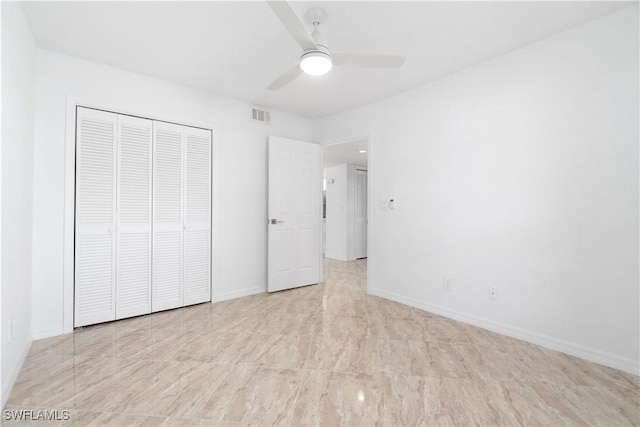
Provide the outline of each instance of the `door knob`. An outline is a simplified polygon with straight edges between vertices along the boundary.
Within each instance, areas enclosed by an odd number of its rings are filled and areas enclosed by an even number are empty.
[[[270,221],[270,223],[274,225],[279,223],[283,223],[285,221],[281,220],[278,220],[274,218],[273,217]]]

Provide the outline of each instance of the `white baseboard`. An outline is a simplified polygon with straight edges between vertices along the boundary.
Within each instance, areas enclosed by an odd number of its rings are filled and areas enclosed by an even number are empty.
[[[16,380],[27,357],[32,343],[31,336],[25,342],[18,356],[10,366],[9,372],[2,372],[2,388],[1,407],[4,409]]]
[[[52,337],[62,335],[65,333],[62,329],[50,329],[52,330],[40,331],[34,331],[33,334],[33,339],[34,341],[38,340]]]
[[[345,257],[338,256],[330,253],[325,253],[324,257],[327,258],[340,261],[347,261],[349,260]]]
[[[253,287],[255,288],[242,289],[242,290],[227,292],[212,296],[212,303],[224,301],[253,295],[267,292],[266,287]]]
[[[466,313],[461,312],[437,305],[426,303],[412,298],[408,298],[397,294],[377,289],[368,289],[369,294],[387,299],[475,326],[538,345],[547,348],[630,373],[636,375],[640,375],[640,361],[627,358],[556,338],[551,336],[527,330]]]
[[[228,292],[217,295],[213,295],[211,302],[213,303],[257,294],[266,292],[267,291],[266,287],[255,287],[236,291]],[[65,333],[62,329],[51,329],[50,330],[40,331],[34,331],[33,336],[33,340],[43,339],[61,335]]]

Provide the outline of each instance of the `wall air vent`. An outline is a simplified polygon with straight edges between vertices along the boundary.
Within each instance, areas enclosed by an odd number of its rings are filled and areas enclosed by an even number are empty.
[[[263,108],[262,107],[252,106],[251,109],[251,119],[256,122],[265,124],[269,124],[271,119],[270,113]]]

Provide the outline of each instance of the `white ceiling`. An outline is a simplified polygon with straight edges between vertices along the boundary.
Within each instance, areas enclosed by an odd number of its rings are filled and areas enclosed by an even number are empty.
[[[38,46],[88,60],[237,98],[311,118],[316,118],[379,100],[454,72],[626,6],[631,3],[605,1],[601,2],[436,2],[358,1],[294,2],[293,6],[301,17],[312,6],[324,7],[328,20],[321,28],[333,52],[394,54],[406,56],[407,60],[400,70],[335,68],[327,75],[320,77],[303,76],[275,93],[265,89],[274,79],[297,63],[301,49],[286,31],[265,2],[147,2],[26,2],[25,9]]]
[[[368,150],[368,143],[366,139],[331,145],[323,146],[323,167],[327,167],[342,164],[351,164],[359,166],[367,166],[368,162],[368,153],[360,153],[359,150]]]

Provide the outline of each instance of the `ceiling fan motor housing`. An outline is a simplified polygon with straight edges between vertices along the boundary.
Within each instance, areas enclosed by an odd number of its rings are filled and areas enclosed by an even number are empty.
[[[314,21],[313,20],[314,30],[311,36],[316,44],[315,48],[306,49],[302,54],[300,60],[300,67],[305,73],[313,75],[321,75],[327,73],[332,67],[332,58],[327,44],[324,38],[318,29],[320,22],[318,20]]]
[[[304,51],[300,59],[300,68],[306,73],[312,75],[321,75],[327,73],[332,67],[332,59],[329,51],[325,46],[317,45],[317,49],[309,49]]]
[[[311,54],[317,54],[326,56],[330,61],[331,59],[331,54],[327,46],[321,44],[317,44],[317,48],[315,49],[308,49],[303,52],[300,58],[302,60],[307,56]]]

